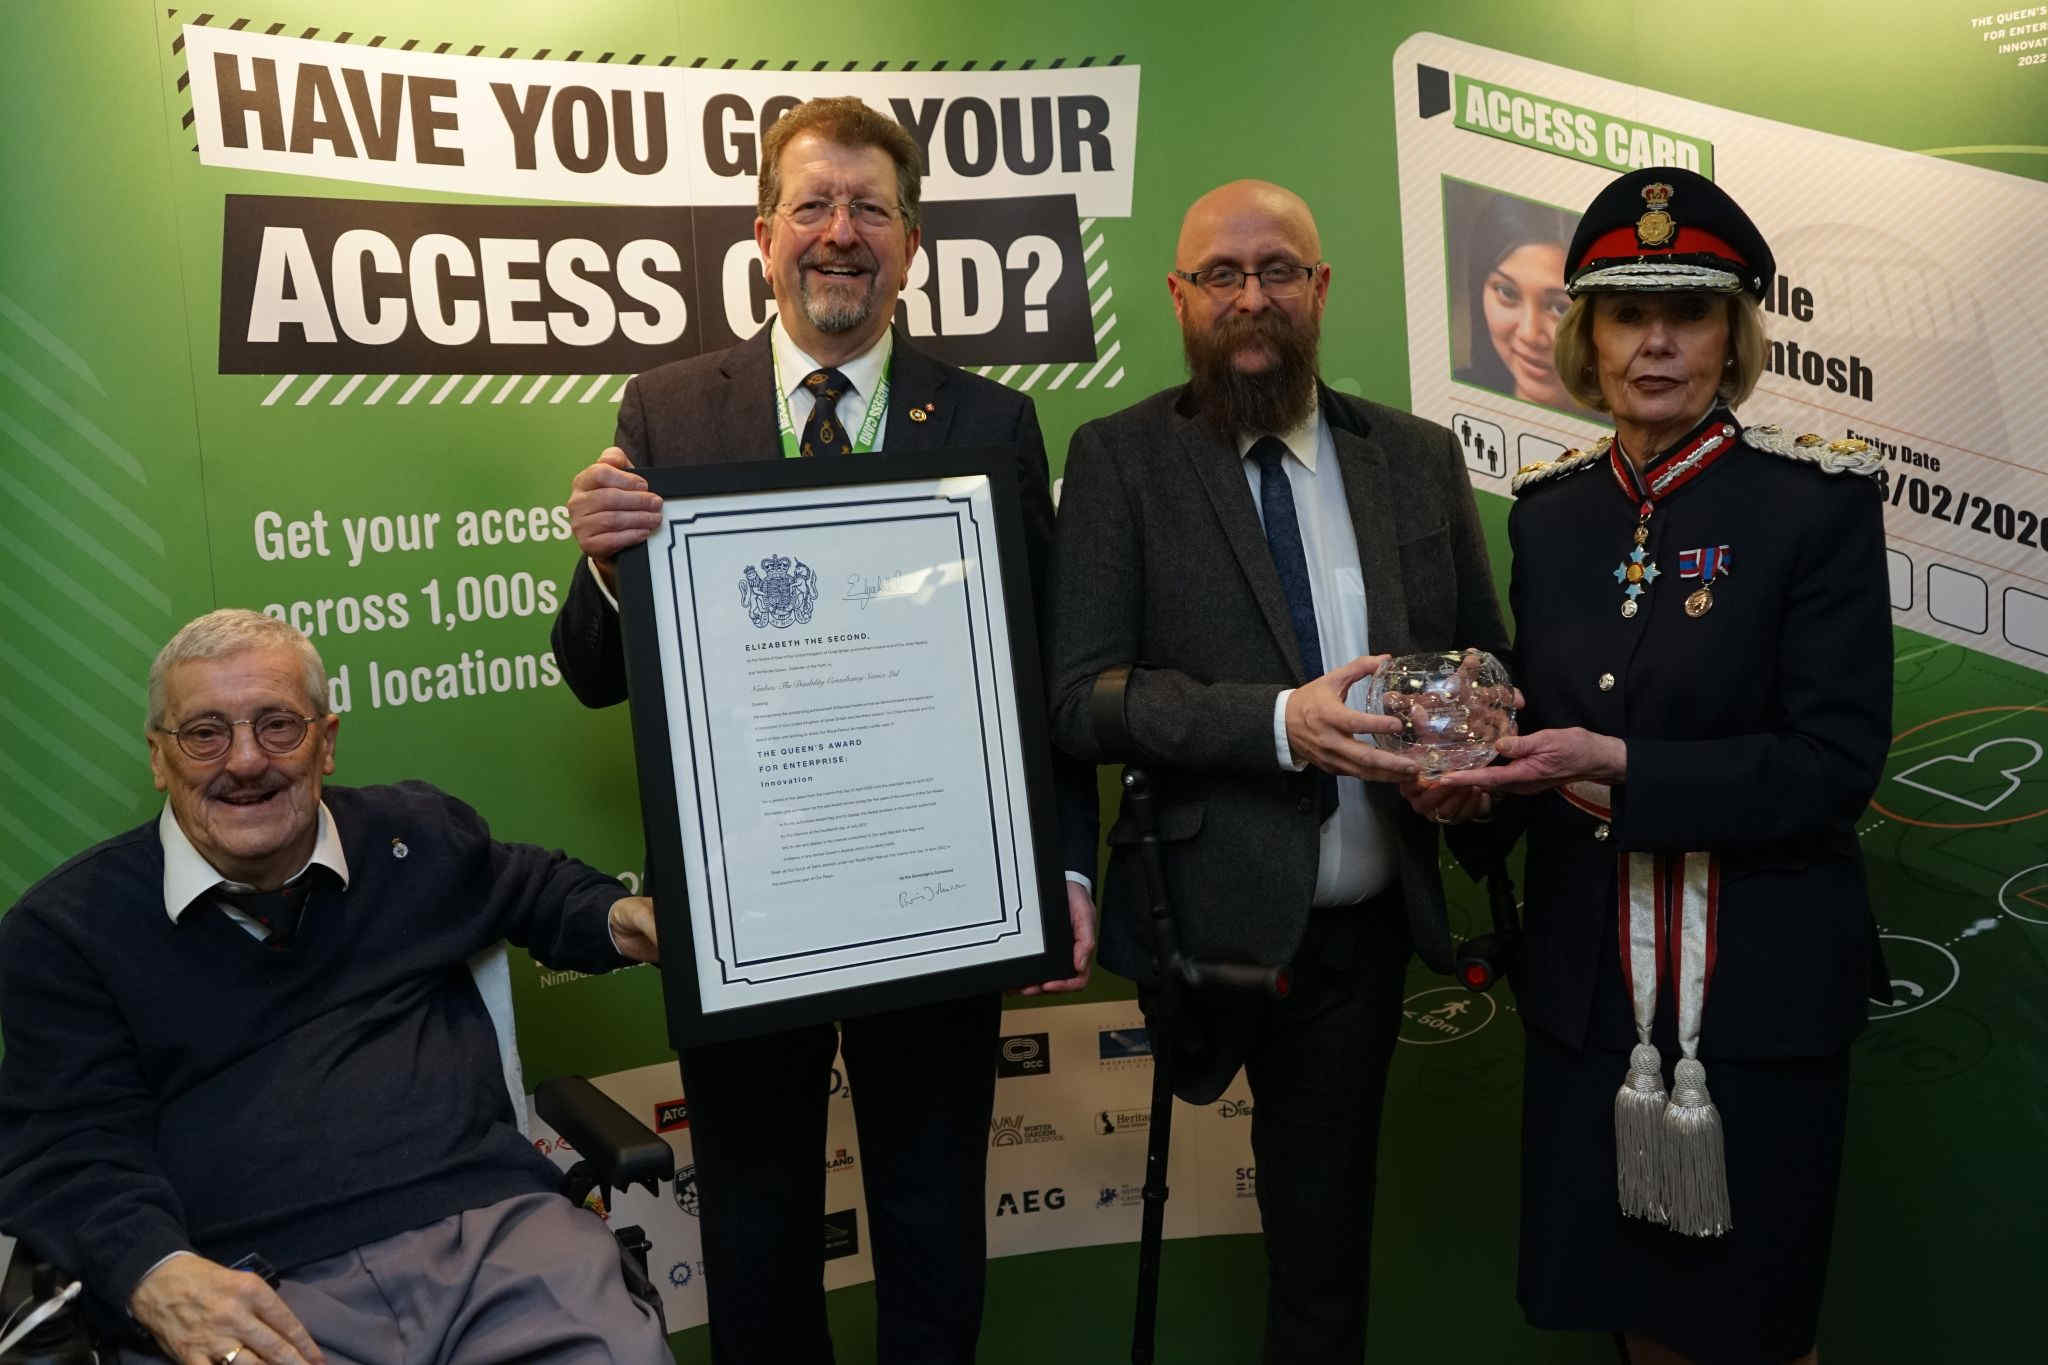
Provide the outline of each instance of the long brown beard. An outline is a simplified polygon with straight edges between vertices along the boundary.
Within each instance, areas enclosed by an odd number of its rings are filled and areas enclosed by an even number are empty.
[[[1183,326],[1183,340],[1192,393],[1200,413],[1227,433],[1289,431],[1311,412],[1316,391],[1320,319],[1316,314],[1299,324],[1278,309],[1270,308],[1253,315],[1230,313],[1204,332]],[[1276,361],[1258,373],[1237,371],[1232,356],[1254,337],[1266,344]]]

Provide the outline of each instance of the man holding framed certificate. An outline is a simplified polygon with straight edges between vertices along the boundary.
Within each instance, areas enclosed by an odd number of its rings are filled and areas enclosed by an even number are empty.
[[[779,689],[812,677],[768,671],[799,655],[834,682],[852,679],[861,646],[884,643],[890,606],[939,603],[932,630],[901,628],[919,687],[943,715],[964,706],[974,733],[1044,732],[1035,677],[992,691],[976,661],[1008,643],[991,623],[1005,620],[1035,654],[1030,621],[1009,610],[997,541],[1019,539],[1031,586],[1042,585],[1053,521],[1042,438],[1029,398],[923,355],[890,327],[899,291],[919,241],[919,150],[902,126],[853,99],[817,99],[781,116],[763,139],[756,236],[778,309],[769,326],[736,348],[663,366],[628,383],[613,446],[572,481],[570,521],[584,555],[554,628],[554,650],[566,682],[587,706],[613,705],[630,691],[615,556],[656,536],[649,563],[673,596],[660,655],[676,665],[651,680],[697,707],[733,708],[712,686],[773,694],[795,728],[801,711]],[[880,1359],[971,1362],[978,1333],[986,1251],[983,1193],[1001,1001],[995,991],[844,1018],[841,1037],[825,1022],[705,1043],[678,1027],[678,977],[667,978],[697,1161],[714,1358],[722,1362],[828,1360],[820,1236],[828,1076],[836,1043],[844,1048],[855,1100],[875,1266]],[[894,532],[846,498],[835,515],[850,545],[949,535],[966,580],[904,585],[890,561],[841,565],[823,604],[815,555],[787,550],[798,529],[760,512],[748,527],[766,536],[735,563],[717,490],[843,483],[826,455],[888,454],[882,466],[932,474]],[[715,941],[724,979],[775,998],[777,965],[819,949],[748,913],[747,864],[715,830],[724,798],[679,823],[692,884],[691,922]],[[955,952],[964,938],[1038,929],[1028,823],[1024,837],[998,832],[1002,894],[993,913],[948,858],[911,870],[887,910]],[[1074,990],[1085,984],[1093,941],[1094,790],[1092,770],[1071,765],[1060,772],[1059,847],[1072,934],[1072,974],[1032,990]],[[703,515],[673,516],[636,468],[688,467]],[[732,774],[732,746],[672,733],[674,770]],[[1014,457],[965,497],[940,451],[993,448]],[[990,812],[1029,804],[1020,760],[1001,792],[985,767]],[[871,610],[872,632],[815,629],[813,612]],[[750,791],[756,823],[782,818],[773,793]],[[684,982],[708,1012],[718,977]],[[831,701],[879,708],[855,683]],[[774,743],[778,772],[808,742]],[[804,869],[784,857],[780,885],[799,885]],[[829,913],[857,918],[868,906],[833,899]],[[869,597],[841,584],[863,573],[877,580]],[[683,591],[701,577],[718,582],[716,597]],[[744,732],[757,746],[772,730],[757,722]],[[748,631],[777,648],[749,651]],[[731,476],[702,467],[753,464]],[[847,945],[825,967],[847,969]],[[940,900],[962,904],[944,924]],[[857,947],[889,936],[863,929]]]

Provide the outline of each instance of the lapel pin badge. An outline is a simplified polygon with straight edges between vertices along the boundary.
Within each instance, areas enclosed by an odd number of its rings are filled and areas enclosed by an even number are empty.
[[[409,855],[409,848],[401,839],[393,838],[391,842],[392,854],[394,858],[402,860]]]
[[[920,423],[928,420],[928,409],[913,407],[908,411],[908,416],[911,421]]]

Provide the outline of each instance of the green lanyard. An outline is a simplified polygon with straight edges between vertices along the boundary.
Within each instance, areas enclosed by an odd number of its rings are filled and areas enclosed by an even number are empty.
[[[885,367],[853,441],[853,452],[866,453],[872,450],[885,413],[890,390],[889,367]],[[773,364],[776,389],[775,393],[779,433],[785,458],[799,458],[798,436],[793,426],[786,386],[780,373],[779,358]],[[889,362],[893,366],[893,352]]]

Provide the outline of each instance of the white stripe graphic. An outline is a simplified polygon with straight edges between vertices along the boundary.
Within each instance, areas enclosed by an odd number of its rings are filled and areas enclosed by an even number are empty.
[[[330,406],[341,406],[362,382],[366,376],[359,374],[351,377],[348,381],[329,401]]]
[[[392,374],[384,377],[365,401],[365,406],[372,406],[377,404],[388,390],[395,384],[399,376]]]
[[[324,374],[316,377],[312,383],[299,397],[296,401],[295,406],[308,406],[333,376]]]
[[[273,388],[262,401],[261,406],[272,406],[279,400],[296,380],[298,376],[294,374],[288,374],[281,377]]]

